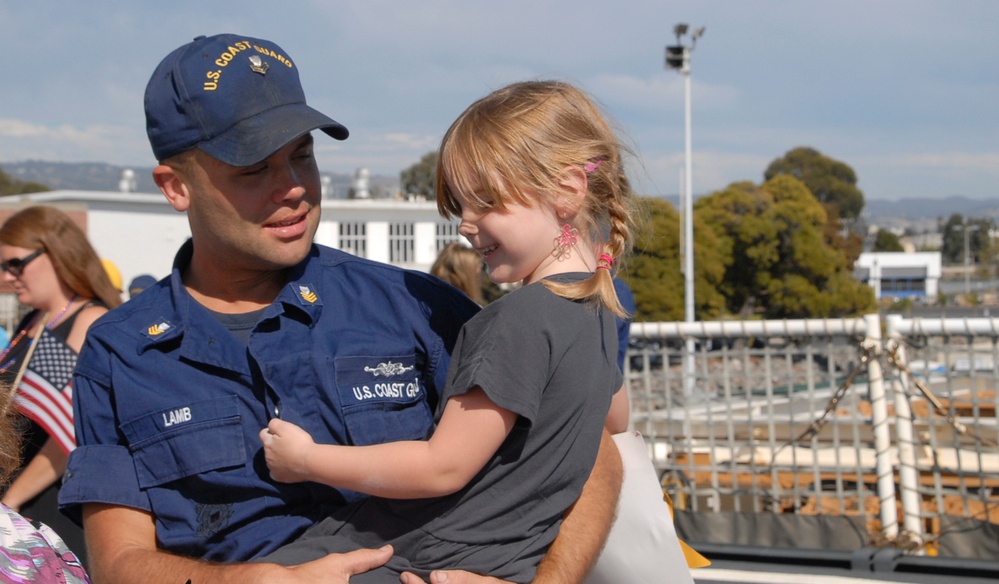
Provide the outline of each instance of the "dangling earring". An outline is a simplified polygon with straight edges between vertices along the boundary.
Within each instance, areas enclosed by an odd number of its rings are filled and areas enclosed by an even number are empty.
[[[553,255],[556,259],[561,260],[566,259],[570,256],[572,248],[577,242],[578,230],[570,225],[569,223],[565,223],[562,227],[560,233],[553,241],[554,247]]]

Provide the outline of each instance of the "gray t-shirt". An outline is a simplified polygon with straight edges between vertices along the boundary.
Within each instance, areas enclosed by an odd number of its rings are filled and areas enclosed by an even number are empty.
[[[480,386],[494,403],[519,415],[516,426],[489,462],[467,486],[453,495],[433,499],[391,500],[372,497],[306,533],[306,539],[338,532],[356,544],[375,547],[389,542],[395,546],[395,556],[389,566],[394,570],[464,569],[513,581],[531,581],[536,566],[556,535],[564,512],[576,501],[593,466],[612,395],[623,384],[616,361],[617,337],[615,315],[594,304],[571,301],[557,296],[539,282],[514,291],[491,304],[467,322],[459,335],[443,395],[446,399]],[[577,280],[589,274],[570,274],[559,278]],[[332,552],[350,548],[330,546]],[[445,405],[442,398],[438,419]]]

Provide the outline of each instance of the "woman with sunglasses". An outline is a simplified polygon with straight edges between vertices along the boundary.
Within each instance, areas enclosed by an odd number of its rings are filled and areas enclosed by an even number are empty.
[[[72,551],[86,561],[82,530],[59,512],[57,503],[59,486],[69,453],[75,446],[70,379],[88,327],[109,309],[121,303],[120,295],[110,281],[99,258],[81,229],[63,212],[49,206],[34,206],[22,210],[9,218],[0,229],[0,267],[3,283],[12,289],[20,303],[32,309],[21,321],[6,349],[0,352],[0,384],[13,388],[15,405],[22,416],[23,462],[0,501],[23,516],[45,523],[59,533]]]

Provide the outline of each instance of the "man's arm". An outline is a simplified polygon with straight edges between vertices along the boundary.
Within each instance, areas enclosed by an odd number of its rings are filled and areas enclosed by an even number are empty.
[[[629,426],[630,418],[630,404],[627,383],[624,383],[620,389],[613,396],[610,409],[605,422],[605,428],[611,435],[627,431]]]
[[[580,584],[600,554],[614,519],[623,476],[622,461],[610,433],[604,430],[597,460],[578,500],[569,511],[562,524],[558,535],[539,566],[533,584]]]
[[[86,504],[83,509],[83,519],[88,550],[90,578],[96,584],[132,584],[138,582],[146,584],[180,584],[187,582],[194,584],[306,584],[310,583],[347,584],[351,575],[358,574],[384,564],[392,555],[390,545],[378,550],[359,550],[346,554],[334,554],[299,566],[287,567],[264,563],[214,564],[170,554],[156,549],[154,524],[151,516],[146,512],[126,507],[95,504]]]

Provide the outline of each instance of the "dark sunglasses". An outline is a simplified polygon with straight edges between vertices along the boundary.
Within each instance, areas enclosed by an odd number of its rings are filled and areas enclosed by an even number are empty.
[[[36,250],[36,251],[22,258],[15,258],[5,261],[0,262],[0,270],[11,273],[13,276],[17,277],[21,276],[27,264],[44,252],[44,250]]]

